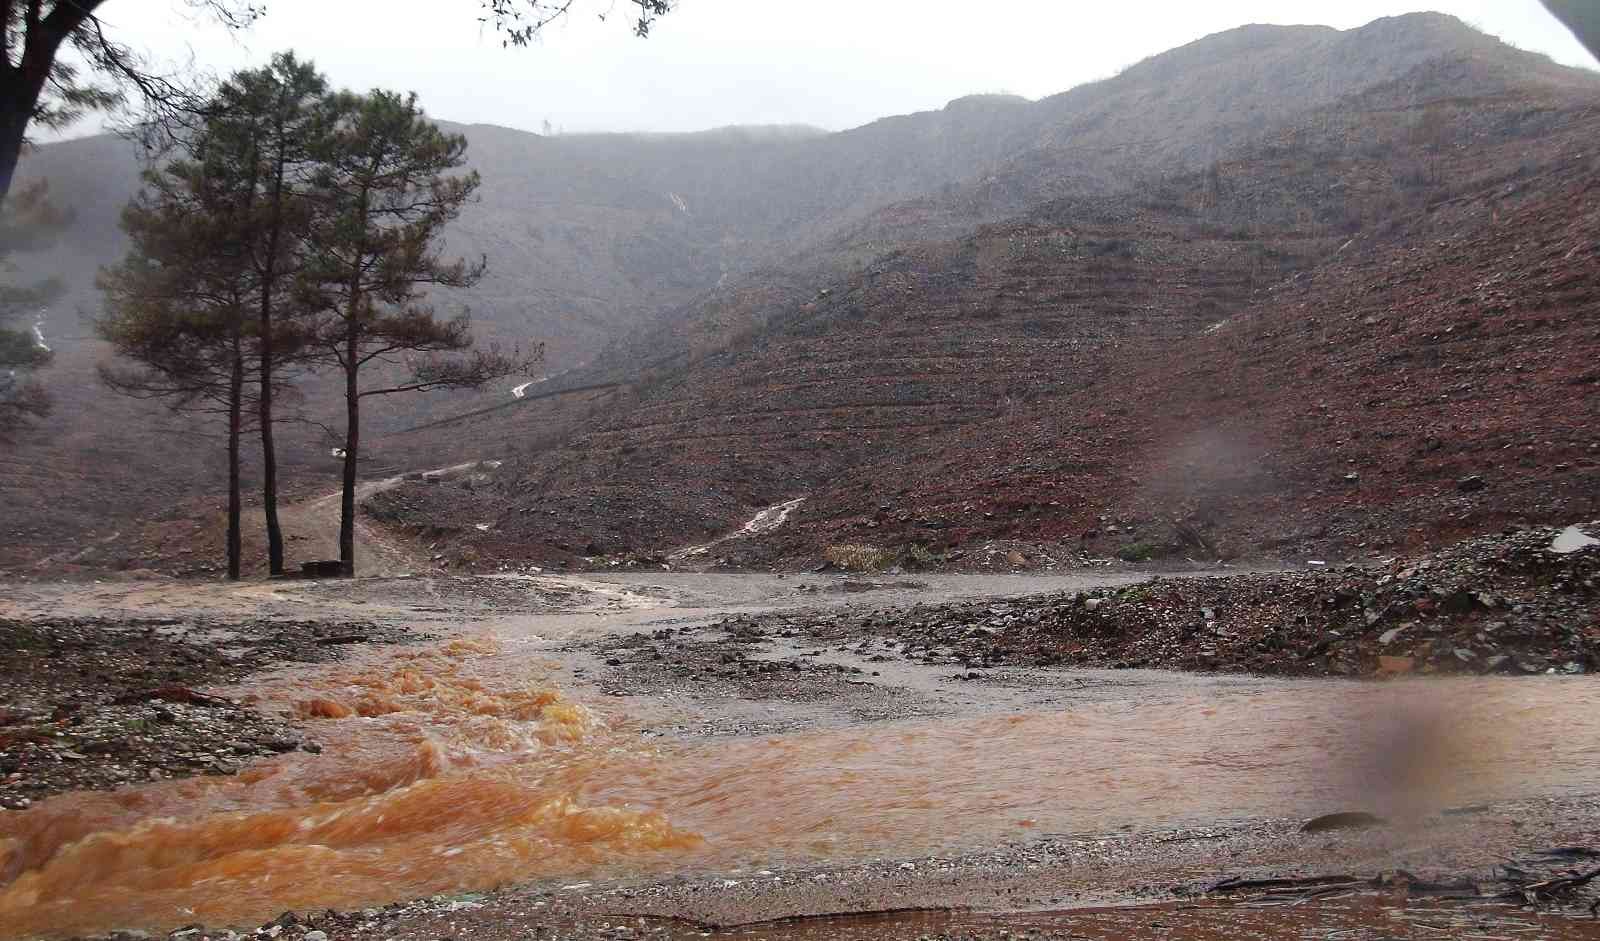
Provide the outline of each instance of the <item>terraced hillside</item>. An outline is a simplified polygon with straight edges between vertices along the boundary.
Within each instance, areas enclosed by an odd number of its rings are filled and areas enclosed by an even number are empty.
[[[624,384],[597,402],[507,408],[511,383],[484,393],[388,401],[371,416],[374,468],[422,468],[484,457],[511,459],[498,492],[400,491],[378,510],[390,519],[450,533],[474,519],[462,547],[487,558],[559,557],[675,546],[723,531],[765,506],[881,467],[880,489],[903,477],[891,455],[961,430],[1003,426],[1011,417],[1116,380],[1127,356],[1153,356],[1256,304],[1267,287],[1331,254],[1354,235],[1385,231],[1486,169],[1543,160],[1552,115],[1568,115],[1594,96],[1595,77],[1504,46],[1448,17],[1417,13],[1342,32],[1318,27],[1247,27],[1204,39],[1134,66],[1116,77],[1040,101],[983,95],[834,135],[796,128],[732,129],[696,135],[596,135],[550,138],[481,125],[464,129],[486,188],[451,236],[449,251],[489,254],[491,275],[465,300],[488,339],[549,342],[554,385]],[[154,412],[110,399],[89,376],[98,354],[85,324],[97,301],[82,283],[120,248],[112,219],[136,167],[115,143],[100,139],[44,148],[31,164],[79,206],[82,225],[41,267],[67,271],[79,282],[78,315],[53,315],[48,328],[64,345],[52,378],[62,403],[52,428],[17,447],[0,469],[0,513],[22,521],[0,545],[0,567],[92,553],[85,565],[143,567],[151,549],[105,539],[134,521],[207,512],[208,442]],[[315,423],[284,431],[289,486],[315,489],[326,481],[328,441]],[[321,419],[331,401],[313,380],[304,389],[307,418]]]
[[[1355,557],[1413,550],[1513,524],[1571,522],[1600,508],[1600,324],[1596,320],[1600,253],[1592,234],[1600,213],[1595,159],[1582,150],[1600,126],[1586,115],[1574,125],[1558,162],[1441,203],[1398,233],[1361,235],[1340,255],[1290,280],[1211,330],[1175,346],[1143,343],[1117,357],[1104,380],[1045,405],[1019,411],[992,425],[959,428],[853,469],[822,486],[766,548],[775,555],[806,555],[834,543],[965,545],[991,538],[1018,538],[1102,557]]]
[[[1100,196],[1146,188],[1152,181],[1197,172],[1266,137],[1303,128],[1308,116],[1374,88],[1392,86],[1407,108],[1432,95],[1482,98],[1515,86],[1575,90],[1592,87],[1591,77],[1538,56],[1516,51],[1446,15],[1421,13],[1380,19],[1359,28],[1250,26],[1215,34],[1133,65],[1111,79],[1084,85],[1024,107],[985,95],[950,103],[943,120],[977,128],[978,114],[1002,107],[1012,126],[992,119],[986,127],[995,137],[983,159],[941,185],[919,185],[913,195],[865,201],[827,226],[790,223],[803,237],[788,242],[783,252],[684,305],[668,308],[603,353],[593,368],[615,379],[680,371],[684,361],[725,347],[731,338],[762,332],[778,312],[810,298],[817,290],[866,269],[882,255],[913,243],[964,238],[982,225],[1012,219],[1052,200]],[[913,143],[903,158],[919,179],[930,179],[917,152],[947,149],[952,132],[904,132],[895,144]],[[880,121],[859,132],[882,135],[905,125],[927,125],[927,114]],[[781,189],[814,179],[813,167],[788,167],[773,183]],[[832,165],[821,153],[837,141],[829,137],[812,143],[820,166]]]
[[[770,328],[643,391],[634,403],[472,505],[495,529],[458,535],[478,558],[542,558],[658,550],[729,530],[761,507],[808,494],[786,528],[733,548],[746,560],[810,557],[840,542],[949,548],[1000,535],[1093,553],[1272,555],[1303,548],[1344,553],[1414,544],[1519,518],[1552,520],[1595,499],[1578,424],[1550,413],[1597,352],[1581,233],[1593,160],[1579,156],[1599,128],[1593,83],[1529,81],[1500,59],[1451,55],[1307,116],[1300,125],[1239,148],[1208,168],[1111,197],[1061,199],[960,241],[914,244],[772,316]],[[461,495],[411,490],[387,495],[374,512],[402,525],[459,512]],[[1513,444],[1519,427],[1531,448],[1522,471],[1506,473],[1488,450]],[[1500,474],[1491,495],[1481,493],[1457,479]],[[1560,408],[1591,418],[1591,396]],[[1550,447],[1536,443],[1529,428],[1550,429]]]

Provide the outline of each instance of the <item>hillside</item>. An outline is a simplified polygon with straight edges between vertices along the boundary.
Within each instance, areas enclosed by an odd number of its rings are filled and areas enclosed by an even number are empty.
[[[1480,199],[1500,174],[1548,172],[1555,148],[1585,122],[1596,78],[1509,48],[1445,16],[1415,13],[1343,32],[1319,27],[1241,27],[1149,59],[1112,78],[1039,101],[982,95],[832,135],[806,128],[731,128],[691,135],[537,135],[485,125],[460,127],[485,187],[449,236],[449,251],[489,256],[490,276],[462,296],[487,341],[548,343],[550,387],[623,383],[583,398],[516,405],[505,389],[395,401],[374,410],[371,474],[489,458],[509,460],[494,488],[402,488],[374,506],[382,518],[458,542],[463,558],[540,559],[656,551],[720,534],[769,504],[811,494],[795,521],[752,559],[809,554],[829,541],[889,534],[851,529],[917,478],[924,462],[907,455],[988,454],[1004,440],[1049,440],[1043,428],[1072,403],[1116,399],[1125,376],[1207,337],[1216,323],[1267,314],[1284,285],[1355,249],[1420,231],[1412,219],[1444,199]],[[0,567],[64,557],[92,567],[140,567],[198,538],[185,521],[206,510],[216,460],[194,427],[105,393],[93,380],[92,271],[121,251],[114,213],[134,187],[138,161],[121,141],[97,138],[40,148],[23,172],[48,177],[79,223],[56,250],[27,264],[68,274],[81,315],[46,323],[61,358],[50,377],[61,404],[50,432],[27,440],[0,464],[0,512],[23,521],[0,550]],[[331,467],[324,435],[310,425],[286,431],[290,487],[321,488]],[[998,530],[997,526],[942,521],[924,541],[951,545]],[[305,412],[319,419],[329,403],[314,380],[306,386]],[[1056,539],[1064,523],[1011,534]]]
[[[1373,88],[1392,84],[1407,108],[1430,95],[1482,97],[1512,88],[1592,89],[1592,77],[1509,47],[1441,14],[1407,14],[1343,31],[1322,27],[1247,26],[1210,36],[1135,64],[1111,79],[1087,84],[1029,105],[998,149],[1002,156],[938,187],[921,186],[914,196],[882,204],[816,236],[774,263],[761,266],[682,307],[671,308],[606,353],[597,364],[607,377],[636,377],[669,355],[694,357],[722,347],[730,336],[761,332],[776,310],[804,301],[818,289],[862,270],[879,256],[913,242],[961,238],[983,224],[1006,220],[1053,199],[1119,193],[1208,167],[1250,141],[1299,128],[1309,114]],[[953,101],[946,112],[963,113],[993,106],[988,98]],[[888,120],[861,130],[885,132]],[[1430,75],[1423,65],[1450,73]],[[684,364],[668,359],[668,372]]]
[[[446,125],[468,135],[471,165],[484,176],[481,194],[448,235],[448,251],[489,257],[489,274],[477,287],[445,301],[470,308],[483,342],[546,343],[548,373],[568,371],[662,307],[678,305],[778,250],[811,226],[828,227],[883,200],[905,197],[982,161],[1009,109],[1003,104],[992,112],[934,112],[834,136],[803,128],[736,128],[690,135],[582,135],[547,137],[496,127]],[[0,546],[0,567],[70,557],[92,565],[140,566],[141,542],[128,534],[163,519],[182,520],[209,500],[208,485],[221,465],[198,423],[165,414],[158,405],[121,400],[100,386],[93,369],[105,353],[91,331],[99,303],[93,274],[124,250],[116,216],[137,187],[141,159],[131,143],[101,136],[40,147],[23,163],[22,180],[48,179],[55,201],[75,214],[74,226],[48,251],[16,259],[20,272],[61,276],[71,292],[47,317],[43,329],[58,358],[46,377],[58,406],[48,428],[22,438],[0,461],[0,515],[17,522]],[[369,417],[374,431],[397,430],[434,418],[508,401],[514,380],[488,391],[375,401]],[[335,468],[326,453],[330,442],[314,424],[286,427],[280,451],[292,485],[324,486]],[[312,378],[301,401],[309,419],[333,422],[334,399]],[[406,465],[426,444],[406,440],[396,455],[374,454],[373,469]],[[824,176],[810,190],[782,184],[799,170]],[[915,168],[906,162],[918,145],[929,148]],[[448,439],[440,450],[452,457],[460,443]]]
[[[763,507],[806,495],[785,528],[722,548],[742,562],[813,558],[830,544],[923,545],[943,551],[1001,537],[1050,546],[1051,556],[1188,554],[1263,558],[1304,551],[1343,556],[1419,545],[1519,520],[1555,522],[1594,511],[1594,461],[1580,429],[1596,417],[1589,389],[1596,350],[1585,231],[1594,165],[1582,149],[1600,128],[1592,76],[1519,71],[1515,53],[1471,52],[1425,62],[1232,150],[1206,169],[1110,196],[1060,198],[961,240],[914,243],[770,316],[767,328],[648,386],[635,401],[485,495],[416,488],[387,495],[373,512],[396,524],[470,517],[494,522],[493,532],[450,532],[472,557],[541,559],[660,551],[730,531]]]
[[[1600,417],[1600,332],[1594,319],[1599,255],[1590,235],[1600,213],[1595,160],[1579,149],[1600,127],[1589,120],[1573,126],[1559,163],[1442,201],[1401,232],[1359,237],[1341,254],[1276,287],[1267,296],[1180,345],[1145,344],[1113,360],[1105,379],[1048,405],[930,439],[916,449],[853,468],[826,484],[771,546],[776,554],[807,554],[834,543],[965,545],[999,537],[1060,544],[1064,554],[1243,558],[1380,556],[1435,547],[1454,538],[1530,523],[1567,524],[1600,509],[1600,450],[1591,433]]]

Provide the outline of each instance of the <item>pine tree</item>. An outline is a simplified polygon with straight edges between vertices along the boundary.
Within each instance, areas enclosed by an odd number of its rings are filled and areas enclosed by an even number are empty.
[[[98,282],[106,297],[106,311],[95,327],[116,353],[139,364],[132,367],[101,366],[101,376],[113,389],[138,398],[167,398],[174,409],[225,415],[228,453],[228,577],[237,580],[241,572],[240,440],[245,427],[248,309],[253,281],[248,240],[254,190],[250,168],[228,160],[225,150],[210,148],[211,139],[206,134],[190,144],[192,156],[146,174],[146,188],[125,208],[121,222],[132,244],[124,261],[103,271]]]
[[[308,239],[313,254],[303,289],[310,304],[322,314],[315,338],[326,358],[343,373],[346,417],[340,531],[340,558],[346,575],[354,575],[354,521],[362,400],[373,396],[445,388],[478,387],[493,379],[526,370],[528,361],[488,351],[459,356],[474,344],[466,313],[440,320],[426,300],[429,290],[470,286],[481,276],[485,264],[443,260],[435,245],[444,226],[456,217],[479,183],[477,173],[453,174],[464,162],[465,138],[444,133],[425,119],[414,97],[375,90],[370,95],[336,94],[325,103],[326,135],[319,140],[317,189],[321,205]],[[363,388],[363,377],[378,371],[379,381]]]
[[[274,575],[284,572],[284,542],[278,516],[277,463],[273,390],[284,368],[293,365],[295,349],[279,347],[278,336],[296,337],[293,284],[298,275],[303,237],[315,207],[307,196],[318,105],[327,94],[327,84],[311,64],[298,61],[292,52],[276,54],[267,68],[238,72],[221,87],[209,110],[214,114],[209,131],[214,148],[226,148],[245,169],[250,189],[248,231],[245,243],[255,279],[253,303],[257,322],[253,331],[256,380],[256,424],[261,439],[263,506],[268,542],[269,572]]]

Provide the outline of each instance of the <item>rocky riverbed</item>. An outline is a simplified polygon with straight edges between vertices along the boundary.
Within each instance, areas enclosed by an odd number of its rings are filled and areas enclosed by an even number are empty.
[[[64,789],[122,787],[155,777],[250,771],[207,788],[279,772],[287,793],[333,760],[351,764],[350,820],[369,798],[386,808],[459,783],[461,797],[429,804],[423,833],[473,794],[473,762],[558,760],[559,737],[522,756],[506,694],[534,680],[597,737],[595,761],[631,754],[631,798],[705,840],[690,858],[619,860],[602,868],[385,896],[328,910],[311,888],[244,921],[170,917],[158,930],[189,941],[484,938],[1290,938],[1312,928],[1350,938],[1482,936],[1591,937],[1591,883],[1567,884],[1600,866],[1600,806],[1588,781],[1590,726],[1588,672],[1596,551],[1580,531],[1524,530],[1373,568],[1179,576],[771,576],[633,574],[554,579],[376,579],[340,585],[34,587],[6,622],[6,733],[30,730],[15,796],[35,803],[10,821],[49,807],[36,797]],[[1372,788],[1327,782],[1347,758],[1389,754],[1390,744],[1350,736],[1433,696],[1467,719],[1468,740],[1443,739],[1449,772],[1475,782],[1467,794],[1406,817],[1364,804]],[[1215,622],[1212,638],[1290,625],[1290,649],[1335,630],[1353,643],[1260,668],[1255,643],[1219,644],[1217,666],[1182,658],[1191,613]],[[361,698],[383,683],[394,703],[366,718],[311,719],[283,707],[312,694]],[[332,879],[355,858],[383,859],[383,843],[351,830],[352,846],[310,847],[323,869],[277,870],[289,881]],[[1541,676],[1447,676],[1372,687],[1343,680],[1378,667],[1377,656],[1412,657],[1411,673],[1523,672],[1545,658]],[[361,751],[399,733],[422,746],[392,781],[363,773]],[[1301,832],[1311,815],[1371,809],[1390,819],[1362,829]],[[1475,648],[1499,666],[1473,669],[1443,644],[1464,645],[1479,635],[1531,641]],[[1071,627],[1103,644],[1092,657],[1048,659]],[[96,801],[159,791],[182,820],[182,793],[155,782]],[[249,676],[266,698],[254,704],[229,684]],[[212,867],[240,847],[219,844],[196,863]],[[1433,744],[1413,738],[1407,748],[1432,767]],[[105,836],[143,846],[138,826]],[[290,807],[286,819],[345,810]],[[1508,731],[1486,722],[1512,706]],[[1518,765],[1521,748],[1539,754],[1538,767]]]
[[[1432,555],[1362,566],[1311,566],[1307,570],[1200,577],[1158,578],[1138,584],[1013,598],[836,610],[790,611],[731,619],[719,625],[731,638],[798,637],[836,649],[978,670],[1000,666],[1079,666],[1244,672],[1268,675],[1521,674],[1594,672],[1600,663],[1600,522],[1562,528],[1536,527],[1473,539]]]
[[[316,740],[281,717],[264,714],[237,700],[205,691],[283,663],[320,663],[336,659],[353,644],[413,642],[423,637],[393,625],[353,621],[231,621],[201,618],[51,618],[36,620],[0,619],[0,776],[0,807],[23,808],[46,796],[68,790],[101,789],[166,778],[235,773],[252,759],[299,749],[319,750]]]

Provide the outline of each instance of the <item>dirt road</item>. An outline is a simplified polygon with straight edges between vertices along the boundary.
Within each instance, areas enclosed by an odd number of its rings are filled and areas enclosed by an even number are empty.
[[[338,559],[339,516],[341,492],[335,491],[306,501],[285,505],[280,512],[280,521],[287,538],[295,540],[295,554],[302,559]],[[399,540],[392,538],[365,520],[358,509],[355,521],[355,556],[357,572],[363,576],[393,577],[431,569],[429,565]],[[363,481],[356,488],[357,506],[372,496],[399,486],[405,477],[398,475],[382,479]],[[468,472],[478,462],[469,462],[426,472],[435,475],[446,476]]]

